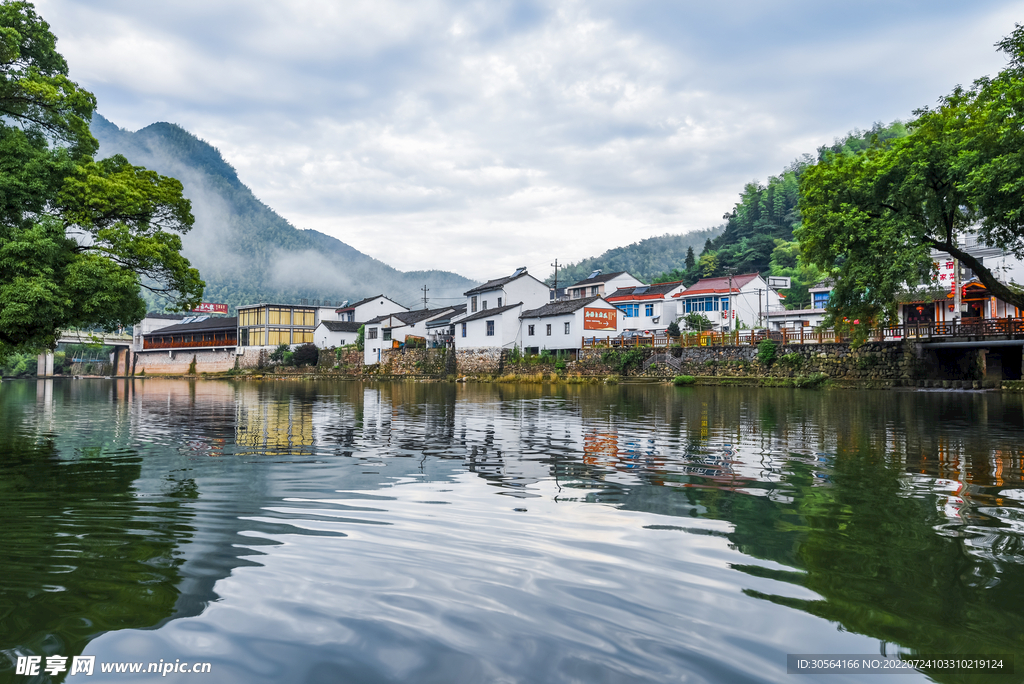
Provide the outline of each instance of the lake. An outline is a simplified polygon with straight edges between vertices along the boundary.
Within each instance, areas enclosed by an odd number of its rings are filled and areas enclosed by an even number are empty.
[[[0,681],[381,682],[849,682],[856,675],[787,675],[787,654],[1011,655],[1024,673],[1024,398],[981,392],[808,390],[660,385],[522,385],[331,381],[148,380],[36,380],[0,382]],[[1010,682],[1023,677],[951,671],[870,676],[870,681]],[[28,656],[66,656],[65,670],[31,676],[15,672]],[[209,663],[209,673],[146,673],[147,665]],[[92,679],[69,673],[75,655],[95,657]],[[143,674],[100,670],[139,662]]]

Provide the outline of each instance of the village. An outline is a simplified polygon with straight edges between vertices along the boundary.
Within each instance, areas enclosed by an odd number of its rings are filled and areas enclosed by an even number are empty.
[[[789,286],[787,280],[747,273],[701,279],[687,288],[682,282],[646,284],[626,272],[595,272],[563,289],[550,286],[522,268],[465,291],[463,301],[441,306],[406,307],[385,293],[341,305],[266,303],[238,306],[236,316],[229,316],[226,305],[206,304],[190,315],[151,313],[135,328],[131,343],[113,354],[112,375],[191,375],[264,367],[273,352],[285,345],[290,351],[311,343],[321,350],[348,349],[347,360],[372,368],[414,349],[452,349],[462,358],[498,359],[503,352],[575,360],[587,348],[663,347],[687,333],[694,344],[763,339],[820,341],[833,282],[825,280],[809,288],[811,308],[787,309],[779,290]],[[967,327],[997,321],[1019,321],[1022,312],[991,295],[970,271],[935,251],[933,282],[922,286],[898,305],[899,325]],[[1024,281],[1022,262],[995,248],[972,244],[968,248],[1006,282]],[[1019,379],[1019,343],[1011,352],[1009,379]],[[1008,350],[1000,350],[991,357],[1007,356]]]

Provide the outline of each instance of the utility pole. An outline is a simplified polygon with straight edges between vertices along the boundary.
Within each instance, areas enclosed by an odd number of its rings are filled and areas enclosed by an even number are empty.
[[[557,294],[558,272],[558,262],[557,257],[553,264],[550,265],[554,267],[554,291],[556,300],[558,296]]]
[[[731,325],[734,314],[732,294],[733,289],[732,280],[733,275],[736,269],[733,267],[728,267],[727,271],[729,278],[728,314],[729,328],[730,332],[732,328]]]
[[[426,285],[424,285],[422,289],[424,294],[423,293],[423,298],[424,310],[428,309],[427,308],[427,301],[428,303],[427,292],[429,291]]]

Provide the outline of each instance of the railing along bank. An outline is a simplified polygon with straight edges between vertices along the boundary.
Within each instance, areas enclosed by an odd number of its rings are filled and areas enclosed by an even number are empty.
[[[723,332],[684,333],[679,337],[670,337],[664,334],[649,336],[611,337],[583,336],[581,348],[600,347],[660,347],[679,346],[686,347],[755,345],[769,339],[782,344],[812,344],[848,342],[854,338],[853,331],[839,331],[834,329],[812,328],[769,330],[750,330]],[[987,319],[966,323],[957,322],[953,323],[909,324],[869,328],[866,341],[897,341],[905,339],[927,340],[937,338],[962,337],[984,337],[1024,335],[1024,319],[1005,318],[1001,319]]]

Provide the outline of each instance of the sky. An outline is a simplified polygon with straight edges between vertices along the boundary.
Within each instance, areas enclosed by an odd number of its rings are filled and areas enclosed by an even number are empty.
[[[572,262],[651,236],[717,226],[746,183],[778,174],[795,159],[855,129],[911,117],[914,109],[931,105],[955,86],[999,71],[1006,63],[992,45],[1024,18],[1024,1],[962,0],[827,2],[821,0],[609,1],[313,0],[176,0],[172,3],[141,3],[136,0],[39,0],[36,11],[51,25],[75,81],[98,96],[98,111],[120,127],[134,131],[158,120],[175,123],[217,147],[257,196],[298,228],[321,230],[401,270],[443,269],[481,280],[499,277],[522,265],[545,277],[552,261]]]

